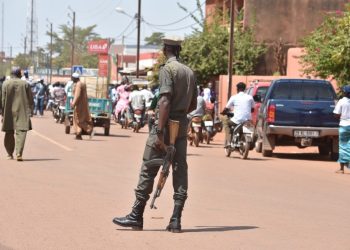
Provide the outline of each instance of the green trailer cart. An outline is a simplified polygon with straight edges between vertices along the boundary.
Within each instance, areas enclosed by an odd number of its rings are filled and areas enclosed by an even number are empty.
[[[112,111],[112,103],[110,99],[100,98],[88,98],[89,108],[93,122],[94,129],[96,127],[103,127],[104,129],[104,136],[108,136],[110,132],[110,122]],[[74,97],[68,97],[66,101],[65,110],[65,117],[64,121],[65,129],[65,133],[68,134],[70,133],[71,127],[73,124],[73,110],[70,106],[71,101]]]

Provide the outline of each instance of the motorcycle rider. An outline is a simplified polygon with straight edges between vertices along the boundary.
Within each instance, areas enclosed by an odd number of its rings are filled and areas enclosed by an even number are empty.
[[[189,120],[189,121],[194,117],[202,117],[205,113],[206,103],[204,99],[201,95],[198,95],[197,98],[197,104],[196,109],[188,114],[187,116]]]
[[[129,89],[126,84],[126,81],[124,80],[123,79],[121,85],[117,88],[118,100],[115,109],[115,117],[116,117],[118,122],[120,122],[121,117],[122,113],[128,110],[129,108],[129,93],[130,95]]]
[[[147,109],[151,106],[152,100],[154,96],[154,95],[148,88],[146,84],[142,86],[142,90],[139,92],[141,92],[145,99],[145,105],[146,109]]]
[[[240,81],[236,86],[237,90],[237,94],[230,97],[230,98],[221,114],[224,115],[222,118],[225,134],[225,147],[229,146],[231,134],[230,126],[236,126],[241,123],[251,119],[251,113],[254,112],[254,106],[255,104],[252,96],[247,94],[244,92],[246,88],[246,84]],[[233,116],[231,119],[227,116],[233,107]]]
[[[134,114],[135,110],[140,110],[142,111],[141,124],[142,122],[141,127],[143,126],[143,122],[145,107],[145,98],[141,91],[139,90],[137,85],[135,85],[132,87],[133,91],[129,94],[130,110],[131,115],[134,119]]]

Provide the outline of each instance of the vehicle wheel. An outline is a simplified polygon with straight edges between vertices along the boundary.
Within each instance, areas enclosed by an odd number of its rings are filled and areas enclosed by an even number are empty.
[[[328,146],[324,145],[320,145],[319,147],[318,145],[318,150],[320,155],[329,155],[329,154],[331,150]]]
[[[223,150],[225,150],[225,155],[226,157],[230,157],[231,153],[231,151],[229,147],[227,147]]]
[[[70,126],[65,126],[65,132],[66,134],[70,134]]]
[[[194,141],[195,147],[198,147],[199,145],[200,140],[199,135],[200,134],[196,133],[194,135]]]
[[[262,155],[265,157],[271,157],[272,155],[273,150],[272,152],[272,150],[268,150],[262,149]]]
[[[104,130],[104,134],[105,136],[109,136],[110,132],[110,127],[105,127]]]
[[[255,144],[255,150],[257,153],[261,153],[262,151],[262,142],[256,141]]]
[[[241,155],[242,159],[247,159],[250,148],[250,144],[246,137],[246,136],[243,135],[241,138],[242,138],[242,143],[240,147],[239,151]]]
[[[211,138],[209,132],[208,135],[207,133],[205,137],[206,143],[206,144],[210,144],[210,142]]]

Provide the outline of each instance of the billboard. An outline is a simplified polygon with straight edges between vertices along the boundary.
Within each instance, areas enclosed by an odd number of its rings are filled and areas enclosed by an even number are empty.
[[[100,54],[99,57],[99,61],[98,65],[99,71],[98,75],[101,77],[107,77],[108,75],[108,55],[106,54]]]
[[[104,54],[108,54],[108,47],[109,43],[107,39],[101,39],[103,40],[89,41],[88,44],[88,52],[91,53]]]

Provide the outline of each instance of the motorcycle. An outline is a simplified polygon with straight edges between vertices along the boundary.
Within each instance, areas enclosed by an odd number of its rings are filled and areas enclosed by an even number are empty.
[[[65,107],[59,105],[59,102],[52,102],[51,107],[52,112],[54,119],[56,122],[57,123],[63,123],[65,119]]]
[[[189,144],[192,146],[194,142],[195,147],[197,147],[199,146],[199,142],[203,141],[202,126],[202,117],[200,116],[196,116],[191,119],[191,120],[189,128],[188,135]]]
[[[242,159],[247,159],[249,151],[253,149],[254,148],[253,137],[254,131],[254,127],[253,122],[249,120],[239,124],[235,126],[230,126],[231,134],[230,142],[225,148],[225,155],[230,158],[231,153],[235,151],[237,151],[240,155]]]
[[[133,128],[133,132],[134,132],[138,133],[141,128],[142,128],[144,124],[143,123],[143,110],[141,109],[136,109],[134,110],[133,121],[133,125],[132,123]]]
[[[221,132],[222,130],[222,123],[217,116],[215,119],[215,121],[212,116],[207,114],[203,118],[204,123],[203,136],[203,140],[208,144],[210,144],[210,141],[212,141],[217,132]]]
[[[128,108],[124,108],[120,113],[119,115],[118,113],[117,121],[121,126],[122,129],[127,129],[129,125],[129,112]]]

